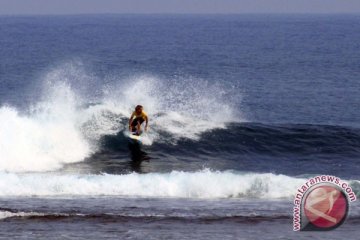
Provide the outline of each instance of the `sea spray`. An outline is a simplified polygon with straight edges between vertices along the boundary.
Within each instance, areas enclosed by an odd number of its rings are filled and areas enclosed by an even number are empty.
[[[0,108],[0,170],[19,172],[26,171],[44,171],[59,168],[65,163],[70,163],[82,160],[91,153],[90,147],[76,126],[76,112],[75,99],[67,86],[59,85],[55,94],[49,99],[36,105],[28,115],[22,114],[12,107],[4,106]]]

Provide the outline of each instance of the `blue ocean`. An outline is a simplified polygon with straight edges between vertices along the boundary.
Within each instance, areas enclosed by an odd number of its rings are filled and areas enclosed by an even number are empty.
[[[360,15],[260,15],[118,15],[99,15],[27,16],[0,16],[0,237],[6,239],[282,239],[354,239],[358,237],[360,206],[358,202],[351,203],[345,224],[330,232],[293,232],[293,201],[298,187],[311,177],[323,174],[336,176],[348,182],[359,199],[360,190]],[[143,135],[141,143],[130,140],[127,134],[129,117],[137,104],[142,104],[149,117],[149,130]]]

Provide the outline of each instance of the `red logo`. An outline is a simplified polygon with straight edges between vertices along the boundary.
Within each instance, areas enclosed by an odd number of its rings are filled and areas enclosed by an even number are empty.
[[[305,197],[303,206],[304,212],[309,224],[312,225],[312,229],[325,230],[329,230],[341,225],[345,219],[347,215],[348,209],[348,202],[346,197],[343,191],[342,191],[334,185],[327,185],[314,186]]]

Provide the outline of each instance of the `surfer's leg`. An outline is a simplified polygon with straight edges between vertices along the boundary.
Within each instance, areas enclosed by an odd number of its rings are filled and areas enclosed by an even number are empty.
[[[131,131],[133,132],[137,132],[137,130],[138,120],[136,119],[134,119],[131,126]]]
[[[137,127],[137,134],[140,134],[141,129],[141,125],[140,122],[138,122]]]
[[[141,125],[144,121],[145,120],[141,118],[137,120],[137,134],[140,135],[141,133]]]

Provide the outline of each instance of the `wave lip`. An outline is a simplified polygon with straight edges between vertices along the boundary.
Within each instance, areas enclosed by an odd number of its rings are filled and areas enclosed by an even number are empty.
[[[305,179],[291,177],[283,175],[277,175],[270,173],[258,174],[260,173],[242,173],[230,171],[212,171],[208,169],[196,172],[187,172],[173,171],[169,173],[153,173],[143,174],[133,173],[121,175],[112,175],[108,174],[96,175],[87,174],[78,175],[46,173],[28,174],[0,173],[0,196],[47,196],[51,197],[64,196],[97,196],[106,195],[130,197],[153,197],[200,198],[257,198],[266,199],[289,198],[295,195],[297,187],[304,183]]]

